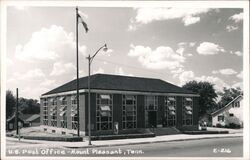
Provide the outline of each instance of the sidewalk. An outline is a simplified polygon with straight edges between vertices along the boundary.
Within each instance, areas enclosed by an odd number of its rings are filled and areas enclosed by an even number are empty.
[[[65,142],[51,141],[31,140],[21,139],[21,142],[26,143],[41,144],[50,146],[54,146],[70,148],[82,148],[99,147],[118,146],[127,145],[144,144],[151,143],[170,142],[177,141],[196,140],[202,139],[221,138],[222,138],[242,137],[244,133],[233,133],[231,134],[212,134],[194,135],[180,134],[176,135],[172,135],[158,136],[150,138],[144,138],[128,139],[112,140],[92,141],[92,145],[90,147],[87,140],[82,142]],[[16,138],[7,137],[6,139],[13,142],[14,141],[18,141],[18,139]]]

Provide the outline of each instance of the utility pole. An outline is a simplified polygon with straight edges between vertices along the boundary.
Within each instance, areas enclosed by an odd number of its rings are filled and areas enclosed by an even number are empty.
[[[78,7],[76,7],[76,58],[77,74],[77,84],[76,82],[77,86],[77,136],[80,137],[80,129],[79,118],[80,120],[79,115],[79,66],[78,62],[79,64],[78,59],[78,17],[79,19],[78,15],[79,17],[78,12]]]
[[[16,135],[20,134],[19,133],[18,120],[18,115],[19,117],[18,113],[19,115],[18,111],[19,113],[18,104],[18,88],[16,88],[16,114],[15,119],[16,131]]]

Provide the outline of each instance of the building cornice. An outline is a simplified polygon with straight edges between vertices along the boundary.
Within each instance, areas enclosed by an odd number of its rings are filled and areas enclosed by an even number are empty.
[[[168,93],[152,92],[146,92],[130,91],[113,90],[105,90],[95,89],[91,89],[91,93],[101,93],[118,94],[129,94],[140,95],[144,95],[167,96],[180,96],[195,97],[199,97],[199,95],[197,94],[193,94],[177,93]],[[70,91],[58,93],[45,95],[44,95],[39,98],[45,98],[59,96],[69,95],[76,94],[76,90],[74,91]],[[85,89],[81,89],[80,88],[79,93],[86,93],[89,91]]]

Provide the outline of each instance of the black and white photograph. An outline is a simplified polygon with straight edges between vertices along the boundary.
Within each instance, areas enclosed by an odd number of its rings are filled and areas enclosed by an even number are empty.
[[[249,159],[249,21],[249,1],[168,1],[46,1],[10,2],[6,1],[1,4],[1,159],[52,159],[56,158],[97,159],[103,158],[118,159],[224,159]]]

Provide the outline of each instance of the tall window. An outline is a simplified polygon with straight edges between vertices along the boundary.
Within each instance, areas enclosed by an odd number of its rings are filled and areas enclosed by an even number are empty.
[[[136,96],[132,95],[123,95],[123,100],[122,98],[123,103],[122,114],[122,128],[125,129],[129,129],[136,128],[137,117],[136,104]]]
[[[57,126],[57,99],[58,98],[54,97],[50,99],[51,101],[52,106],[51,106],[50,110],[51,122],[51,126]]]
[[[174,97],[165,97],[165,125],[168,126],[175,126],[176,124],[176,98]]]
[[[182,114],[183,116],[183,125],[192,125],[193,123],[193,99],[190,97],[187,97],[183,98],[183,112],[182,110],[183,114]]]
[[[67,128],[67,113],[66,115],[67,111],[67,105],[66,96],[62,96],[64,97],[60,97],[61,105],[59,111],[60,109],[60,114],[58,114],[62,117],[61,124],[62,129],[63,128]]]
[[[77,99],[76,95],[72,95],[71,98],[71,117],[72,129],[78,129],[78,122],[77,107]]]
[[[46,98],[44,99],[43,100],[43,125],[48,125],[48,99]]]
[[[97,130],[112,130],[113,126],[112,111],[112,95],[110,94],[97,94],[96,100],[97,102],[96,118],[96,122]]]
[[[156,118],[157,120],[156,115],[157,117],[156,113],[158,106],[158,102],[157,98],[159,97],[155,96],[145,96],[145,123],[146,127],[152,127],[152,126],[156,127]]]
[[[146,96],[145,98],[145,102],[146,110],[156,111],[158,106],[158,103],[157,96]]]

